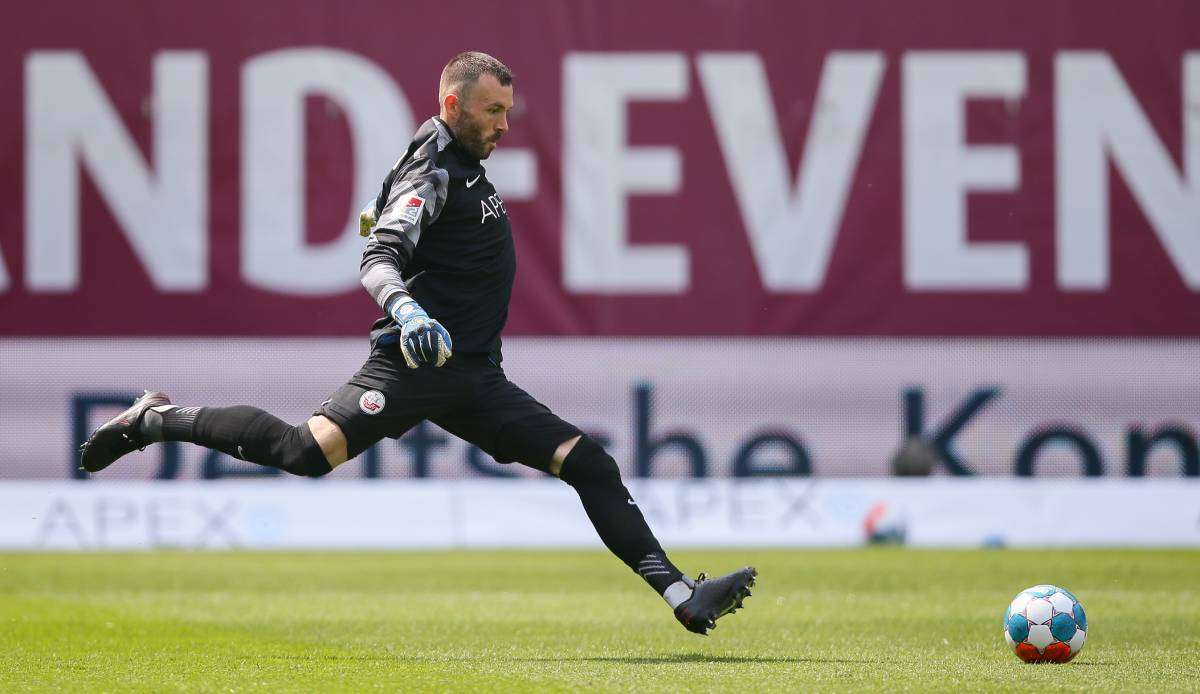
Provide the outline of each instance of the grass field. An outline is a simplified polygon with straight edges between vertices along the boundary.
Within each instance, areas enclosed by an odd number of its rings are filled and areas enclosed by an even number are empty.
[[[0,691],[160,691],[561,690],[581,688],[647,691],[696,690],[1195,690],[1200,687],[1200,551],[868,551],[678,552],[674,556],[684,569],[722,572],[748,561],[760,568],[760,582],[745,610],[725,619],[708,639],[687,633],[674,621],[664,603],[623,566],[600,552],[13,554],[0,556]],[[1001,638],[1001,613],[1017,590],[1042,582],[1060,583],[1075,592],[1087,608],[1091,630],[1084,652],[1068,665],[1025,665],[1008,652]]]

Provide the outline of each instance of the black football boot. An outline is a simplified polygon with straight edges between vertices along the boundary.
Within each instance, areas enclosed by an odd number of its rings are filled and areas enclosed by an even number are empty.
[[[711,629],[715,629],[717,619],[742,607],[744,599],[751,596],[749,588],[754,585],[757,573],[753,567],[747,567],[711,580],[702,573],[697,576],[691,597],[677,606],[674,611],[676,617],[685,628],[697,634],[704,635]]]
[[[140,433],[139,426],[142,417],[148,408],[172,404],[164,393],[145,391],[143,395],[135,401],[131,407],[107,422],[96,430],[80,448],[81,456],[81,469],[93,473],[104,469],[121,457],[135,450],[142,449],[151,443]]]

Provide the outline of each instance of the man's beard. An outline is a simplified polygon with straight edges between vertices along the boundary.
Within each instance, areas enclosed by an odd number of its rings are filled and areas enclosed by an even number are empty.
[[[463,113],[456,124],[455,135],[465,149],[478,159],[485,159],[491,154],[486,145],[492,140],[486,140],[483,135],[483,128],[471,117]]]

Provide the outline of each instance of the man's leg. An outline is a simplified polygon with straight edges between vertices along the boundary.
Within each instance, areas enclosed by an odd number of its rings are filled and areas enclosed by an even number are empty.
[[[576,490],[588,516],[605,546],[649,584],[673,606],[681,599],[682,592],[691,593],[690,580],[670,562],[622,481],[617,464],[599,445],[513,384],[505,382],[510,388],[497,388],[467,412],[456,412],[431,420],[447,431],[477,446],[504,463],[515,461],[558,477]],[[517,418],[506,422],[502,418],[512,416]]]
[[[674,608],[690,596],[694,582],[673,565],[650,529],[640,509],[623,483],[617,463],[590,437],[576,435],[557,446],[549,462],[548,471],[570,485],[579,496],[585,511],[601,539],[610,550],[639,575]],[[528,430],[518,422],[501,432],[501,441],[518,453],[523,447],[520,443],[507,440],[525,435]],[[541,460],[520,461],[525,464],[540,468]]]
[[[754,582],[755,571],[750,567],[711,581],[692,581],[671,563],[623,482],[616,462],[601,446],[506,379],[498,369],[474,406],[432,419],[436,424],[486,451],[501,462],[517,462],[557,476],[575,489],[587,514],[605,546],[655,589],[671,606],[680,622],[691,631],[703,634],[715,626],[715,619],[739,608]]]
[[[259,408],[248,406],[222,407],[180,407],[171,403],[164,394],[147,392],[127,410],[98,428],[81,448],[81,465],[89,473],[102,470],[125,454],[153,443],[164,441],[186,441],[222,451],[243,460],[281,469],[294,474],[313,477],[326,474],[348,458],[348,442],[341,428],[322,413],[297,426],[292,426]]]
[[[243,405],[228,407],[181,407],[167,405],[150,408],[141,419],[140,430],[148,441],[184,441],[219,450],[242,460],[283,470],[292,474],[313,477],[325,475],[347,460],[347,440],[340,428],[324,415],[314,415],[306,422],[293,426],[259,408]]]
[[[380,390],[350,383],[341,387],[307,422],[293,426],[258,408],[244,405],[229,407],[182,407],[167,405],[148,408],[140,422],[140,430],[147,441],[184,441],[219,450],[246,461],[283,470],[296,475],[315,477],[326,474],[386,436],[399,436],[425,417],[427,411],[438,411],[427,402],[399,396],[400,388],[387,396]]]
[[[449,370],[410,370],[392,363],[388,355],[376,351],[351,381],[336,391],[308,421],[293,426],[256,407],[243,405],[230,407],[182,407],[172,404],[164,393],[148,392],[125,411],[97,429],[82,447],[82,469],[97,472],[128,453],[158,441],[184,441],[219,450],[237,458],[302,476],[319,477],[370,447],[384,436],[398,436],[430,414],[446,410],[455,377]]]
[[[348,443],[346,437],[340,428],[325,415],[313,415],[307,423],[313,436],[323,453],[328,464],[334,469],[349,459],[348,450]]]

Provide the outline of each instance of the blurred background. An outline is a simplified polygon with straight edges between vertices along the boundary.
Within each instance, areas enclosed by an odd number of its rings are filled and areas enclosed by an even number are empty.
[[[255,404],[298,423],[361,366],[377,307],[359,285],[357,217],[421,122],[437,112],[437,79],[446,60],[464,49],[490,52],[512,67],[517,102],[509,134],[485,164],[512,220],[520,265],[503,346],[508,377],[609,447],[652,523],[668,543],[793,545],[904,541],[917,544],[1200,544],[1200,24],[1196,2],[910,2],[901,13],[894,2],[607,1],[422,4],[398,2],[47,2],[1,8],[0,81],[8,98],[0,129],[0,546],[21,548],[597,545],[570,489],[516,465],[503,466],[429,424],[384,442],[320,481],[292,479],[193,446],[157,445],[88,480],[74,451],[88,433],[149,387],[187,405]]]

